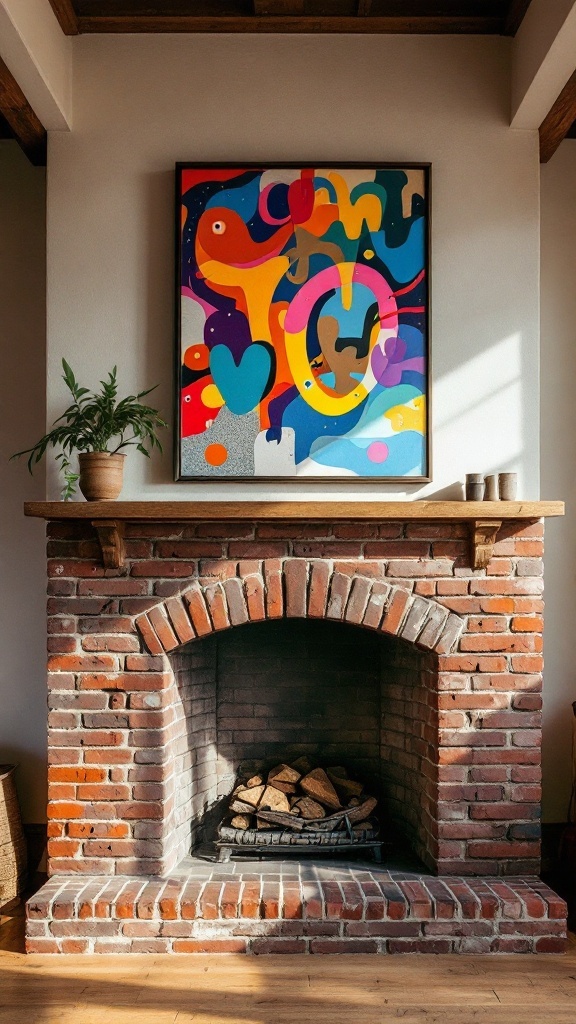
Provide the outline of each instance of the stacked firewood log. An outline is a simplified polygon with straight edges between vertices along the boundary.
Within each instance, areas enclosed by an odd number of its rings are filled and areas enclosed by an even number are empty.
[[[261,770],[247,778],[245,773],[239,773],[229,804],[229,815],[226,824],[236,829],[282,829],[296,832],[311,831],[336,831],[343,827],[350,827],[357,837],[373,829],[373,824],[369,819],[378,801],[365,793],[363,784],[351,778],[345,768],[338,766],[325,768],[313,767],[307,757],[301,757],[289,764],[281,763],[266,772]]]

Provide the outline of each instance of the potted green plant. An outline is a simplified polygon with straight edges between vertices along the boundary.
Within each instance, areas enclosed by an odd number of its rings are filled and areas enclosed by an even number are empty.
[[[83,495],[88,501],[116,499],[121,492],[125,456],[120,450],[133,445],[146,457],[154,447],[163,450],[156,432],[167,425],[156,410],[140,401],[156,388],[151,388],[118,401],[117,366],[109,372],[107,380],[100,381],[100,391],[94,392],[79,385],[69,364],[63,359],[63,378],[74,401],[54,423],[52,429],[31,448],[17,453],[12,458],[28,455],[29,470],[42,459],[49,447],[61,449],[56,458],[64,475],[63,500],[69,500],[74,494],[77,481]],[[78,453],[79,473],[75,473],[71,460],[73,452]]]

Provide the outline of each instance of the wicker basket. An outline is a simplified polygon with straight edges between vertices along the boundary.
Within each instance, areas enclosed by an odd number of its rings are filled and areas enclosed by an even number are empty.
[[[7,903],[21,893],[26,882],[27,852],[14,780],[15,765],[0,764],[0,905]]]

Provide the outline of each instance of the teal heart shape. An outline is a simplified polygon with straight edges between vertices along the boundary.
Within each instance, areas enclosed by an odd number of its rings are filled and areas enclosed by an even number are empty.
[[[271,368],[271,357],[267,348],[255,341],[243,353],[238,366],[235,362],[232,353],[226,345],[221,344],[214,346],[210,354],[210,370],[215,384],[230,411],[237,415],[243,415],[255,409],[262,398],[269,380]]]

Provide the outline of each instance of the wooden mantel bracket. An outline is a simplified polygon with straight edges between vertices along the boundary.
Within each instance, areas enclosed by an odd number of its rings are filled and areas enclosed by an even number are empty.
[[[479,519],[470,521],[471,563],[473,569],[485,569],[492,557],[494,546],[497,534],[502,524],[502,520],[481,520]]]
[[[124,520],[92,520],[92,524],[96,532],[101,548],[104,567],[108,569],[117,569],[123,566],[125,555],[124,537],[125,525]]]

